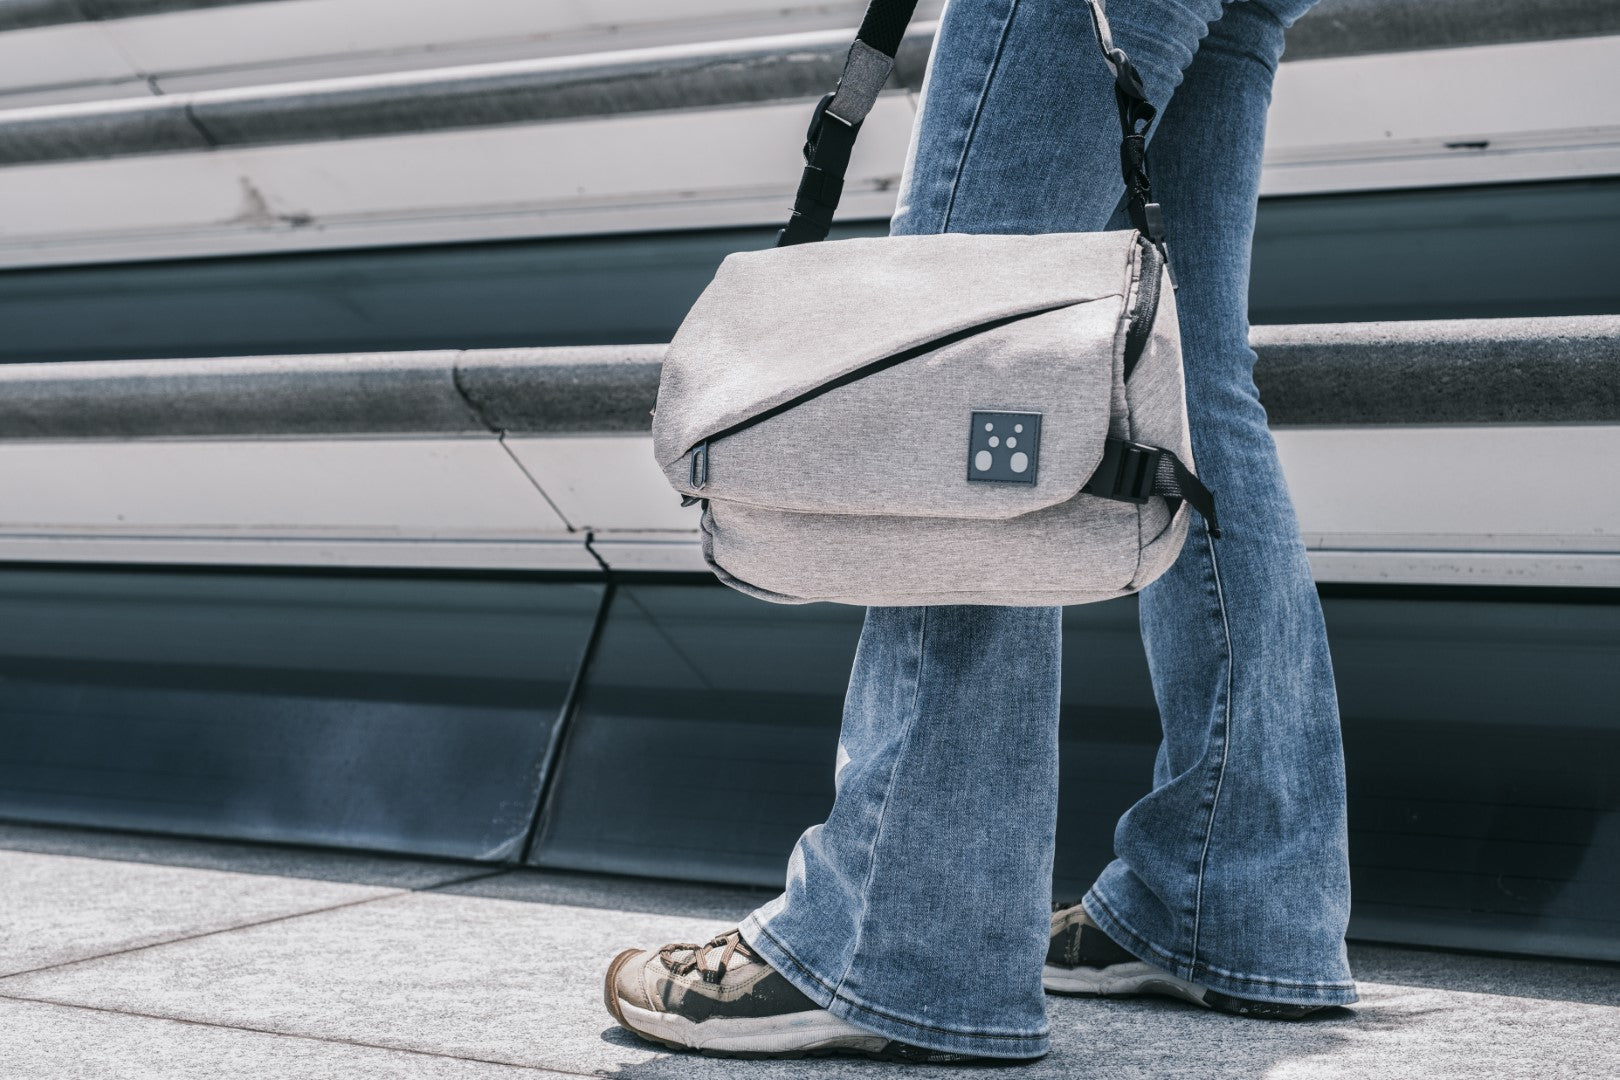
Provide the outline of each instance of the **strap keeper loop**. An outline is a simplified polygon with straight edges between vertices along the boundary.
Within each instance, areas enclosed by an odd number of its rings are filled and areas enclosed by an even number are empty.
[[[837,206],[841,196],[844,178],[812,165],[805,168],[796,195],[795,204],[801,206],[807,201],[828,208],[828,224],[831,219],[831,210]]]

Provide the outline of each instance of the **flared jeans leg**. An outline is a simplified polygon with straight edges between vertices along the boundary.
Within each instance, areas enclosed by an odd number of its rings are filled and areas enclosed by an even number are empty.
[[[785,893],[751,915],[742,927],[747,942],[813,1000],[855,1024],[929,1048],[999,1057],[1031,1057],[1048,1049],[1040,969],[1047,944],[1056,802],[1058,684],[1060,649],[1059,608],[960,607],[869,608],[844,711],[837,761],[835,805],[827,821],[806,831],[791,854]]]
[[[1204,41],[1160,122],[1148,153],[1156,192],[1164,205],[1173,263],[1177,267],[1189,413],[1198,472],[1220,498],[1222,538],[1215,542],[1196,518],[1178,562],[1140,596],[1141,626],[1164,730],[1151,792],[1125,814],[1115,831],[1115,858],[1085,897],[1086,910],[1120,945],[1184,978],[1245,998],[1301,1004],[1343,1004],[1357,1000],[1343,944],[1350,902],[1344,769],[1335,687],[1320,604],[1275,447],[1253,380],[1254,354],[1248,345],[1247,284],[1263,142],[1263,124],[1233,118],[1264,118],[1284,26],[1272,9],[1248,0],[1230,5]]]

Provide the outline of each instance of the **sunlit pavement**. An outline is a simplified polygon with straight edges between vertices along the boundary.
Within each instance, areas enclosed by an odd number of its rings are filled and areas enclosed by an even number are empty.
[[[384,1077],[473,1078],[543,1075],[626,1077],[864,1076],[922,1068],[929,1076],[985,1070],[883,1065],[850,1058],[766,1063],[709,1059],[648,1047],[615,1028],[601,1003],[600,976],[609,958],[622,947],[700,940],[730,926],[767,895],[743,890],[429,861],[0,825],[0,1078],[60,1078]],[[1169,1001],[1050,1001],[1054,1052],[1016,1076],[1159,1077],[1620,1077],[1620,967],[1353,946],[1363,1001],[1324,1018],[1293,1024],[1238,1020]]]

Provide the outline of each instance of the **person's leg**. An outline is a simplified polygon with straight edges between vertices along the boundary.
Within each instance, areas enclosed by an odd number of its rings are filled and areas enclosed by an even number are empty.
[[[933,1050],[1016,1059],[1037,1057],[1049,1048],[1040,968],[1048,945],[1052,857],[1055,832],[1060,608],[934,607],[869,609],[852,673],[838,749],[835,805],[826,822],[805,832],[791,854],[785,892],[744,919],[739,929],[745,943],[803,997],[846,1023]],[[1078,0],[952,0],[944,14],[926,79],[892,233],[1089,231],[1103,227],[1122,194],[1112,79],[1097,49],[1087,7]],[[609,999],[615,980],[652,953],[622,954],[609,974]],[[719,946],[705,960],[694,950],[675,953],[676,962],[714,965]],[[663,995],[671,980],[656,971],[646,977]],[[1188,56],[1204,24],[1187,22]]]
[[[1016,1058],[1045,1053],[1048,1034],[1038,968],[1047,948],[1055,822],[1060,608],[954,607],[869,609],[853,671],[840,739],[836,804],[827,822],[806,832],[791,855],[786,891],[741,924],[745,939],[806,993],[840,1016],[925,1046]],[[946,8],[924,85],[891,234],[1087,231],[1103,227],[1119,199],[1118,126],[1109,75],[1098,54],[1085,4],[997,0],[954,0]]]
[[[785,894],[750,915],[740,928],[743,939],[789,987],[745,975],[776,998],[803,995],[776,1013],[816,1004],[835,1018],[927,1048],[1004,1057],[1031,1057],[1048,1048],[1038,973],[1049,941],[1047,912],[1054,827],[1059,617],[1058,609],[937,607],[871,610],[857,656],[840,744],[836,804],[827,822],[806,832],[794,850]],[[894,225],[894,233],[1092,231],[1106,226],[1120,199],[1118,132],[1110,78],[1096,51],[1087,9],[1079,0],[951,0],[935,45]],[[1220,8],[1220,0],[1113,0],[1115,39],[1138,63],[1150,96],[1162,109]],[[1134,854],[1178,868],[1201,889],[1204,876],[1223,872],[1202,859],[1205,837],[1180,828],[1152,839],[1145,828],[1131,834]],[[1149,910],[1157,881],[1130,876],[1132,860],[1105,877],[1094,896],[1124,917]],[[659,995],[686,994],[696,978],[687,963],[714,974],[712,996],[730,984],[724,970],[737,942],[727,937],[718,969],[707,968],[702,951],[677,952],[670,968],[684,984],[656,980]],[[1211,170],[1192,178],[1232,221],[1252,211],[1226,204],[1254,196]],[[1250,133],[1264,124],[1253,94],[1211,109]],[[1245,878],[1241,858],[1229,867],[1235,889],[1252,888],[1256,907],[1265,905],[1270,882]],[[1275,783],[1289,785],[1286,759],[1260,762]],[[1199,336],[1189,334],[1188,368],[1199,368]],[[1208,609],[1187,616],[1188,634],[1206,626]],[[1182,326],[1202,317],[1182,299]],[[1217,714],[1201,711],[1206,743]],[[1226,508],[1244,492],[1218,490]],[[1193,290],[1191,295],[1226,296],[1228,289]],[[1153,643],[1160,659],[1174,642]]]
[[[1045,1011],[1033,977],[1048,946],[1051,854],[1055,824],[1059,610],[1054,608],[872,609],[857,654],[840,744],[837,802],[827,822],[808,831],[793,852],[786,892],[742,923],[744,939],[802,992],[841,1018],[920,1045],[988,1055],[1026,1056],[1046,1049]],[[1110,77],[1097,52],[1088,9],[1076,0],[954,0],[947,8],[925,86],[893,233],[1094,231],[1108,224],[1120,200],[1118,125]],[[1138,62],[1150,95],[1163,105],[1221,4],[1117,0],[1110,7],[1117,42]],[[1253,193],[1241,182],[1227,186],[1224,155],[1195,181],[1227,218],[1253,217]],[[1264,125],[1264,93],[1242,97],[1222,124]],[[1197,856],[1176,833],[1157,853],[1178,868]],[[1224,275],[1247,275],[1246,252]],[[1225,279],[1212,296],[1232,293]]]
[[[828,820],[804,833],[791,855],[785,893],[749,916],[740,927],[749,945],[814,1001],[852,1023],[923,1047],[995,1057],[1034,1057],[1048,1049],[1039,959],[1046,951],[1056,806],[1060,609],[953,606],[869,609],[851,679],[839,742],[836,801]]]
[[[1265,115],[1285,25],[1308,5],[1274,0],[1240,0],[1215,23],[1160,122],[1149,151],[1151,178],[1164,210],[1172,264],[1176,269],[1192,437],[1198,473],[1220,499],[1222,539],[1212,542],[1201,519],[1194,518],[1185,550],[1169,572],[1141,594],[1141,624],[1164,728],[1152,792],[1129,810],[1115,832],[1116,855],[1083,902],[1088,913],[1120,946],[1182,978],[1243,998],[1295,1004],[1343,1004],[1356,999],[1343,946],[1349,903],[1344,777],[1336,697],[1320,607],[1291,503],[1252,377],[1255,355],[1248,345],[1247,288]],[[1114,31],[1123,40],[1133,31],[1121,4]]]

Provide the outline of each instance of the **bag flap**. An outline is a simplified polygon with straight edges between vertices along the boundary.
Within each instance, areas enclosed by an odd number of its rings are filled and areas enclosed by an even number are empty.
[[[693,485],[694,450],[664,470],[677,490],[728,503],[808,513],[965,519],[1003,519],[1027,514],[1074,498],[1098,467],[1122,382],[1121,298],[1107,297],[1018,318],[891,364],[855,380],[835,383],[817,394],[701,444],[702,488]]]
[[[1000,320],[1127,293],[1133,268],[1136,233],[1126,231],[1029,235],[943,234],[852,239],[738,253],[728,256],[677,332],[665,356],[653,429],[656,459],[667,470],[700,441],[890,356]]]

